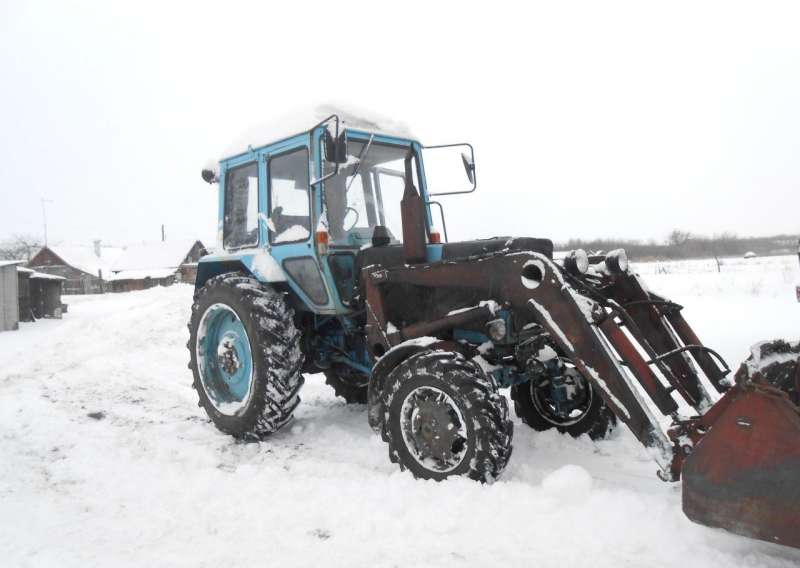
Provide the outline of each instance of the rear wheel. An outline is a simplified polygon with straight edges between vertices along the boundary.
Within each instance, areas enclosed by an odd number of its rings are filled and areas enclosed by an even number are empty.
[[[298,392],[303,383],[301,369],[303,358],[300,348],[300,334],[293,322],[293,311],[279,292],[263,286],[256,280],[238,273],[227,273],[211,279],[197,292],[189,325],[190,339],[187,345],[190,352],[190,364],[199,401],[219,430],[240,438],[259,438],[275,431],[288,422],[299,402]]]
[[[517,416],[527,425],[538,431],[543,431],[554,428],[575,438],[587,433],[593,440],[602,439],[608,435],[616,424],[616,418],[598,394],[591,383],[569,362],[562,362],[560,376],[534,380],[512,387],[511,394]]]
[[[501,474],[510,456],[513,424],[508,417],[508,407],[506,401],[479,367],[459,354],[445,351],[427,351],[413,356],[399,364],[389,375],[382,391],[383,407],[387,409],[382,425],[382,438],[388,443],[390,459],[419,478],[441,480],[454,475],[463,475],[479,481],[492,481]]]
[[[356,371],[348,366],[341,365],[336,365],[324,371],[326,379],[325,383],[332,387],[336,395],[342,398],[349,404],[366,404],[369,380],[369,377]]]

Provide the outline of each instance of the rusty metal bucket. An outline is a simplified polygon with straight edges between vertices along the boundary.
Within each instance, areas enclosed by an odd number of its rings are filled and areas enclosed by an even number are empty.
[[[706,414],[710,429],[698,442],[683,464],[683,510],[691,520],[705,525],[723,528],[737,534],[800,548],[800,409],[797,398],[800,391],[800,343],[791,344],[779,341],[760,344],[754,347],[753,354],[736,373],[736,385]]]

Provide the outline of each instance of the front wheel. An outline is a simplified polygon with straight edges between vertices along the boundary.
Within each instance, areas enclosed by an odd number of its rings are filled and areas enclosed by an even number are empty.
[[[501,474],[510,456],[513,424],[509,419],[507,403],[479,366],[457,353],[442,351],[427,351],[412,356],[401,363],[390,373],[382,392],[382,407],[387,409],[382,429],[382,438],[388,443],[390,459],[418,478],[440,480],[456,475],[463,475],[479,481],[492,481]]]
[[[196,294],[189,325],[190,339],[187,345],[190,352],[190,363],[199,402],[219,430],[239,438],[256,439],[275,431],[288,422],[299,402],[298,392],[303,383],[301,372],[303,357],[300,347],[300,333],[294,325],[292,309],[279,292],[263,286],[256,280],[238,273],[228,273],[210,279]]]
[[[576,437],[587,434],[594,440],[604,439],[616,424],[616,418],[591,383],[569,362],[561,362],[558,375],[539,380],[532,380],[512,387],[511,394],[517,416],[526,424],[537,431],[543,431],[554,428],[561,432]]]

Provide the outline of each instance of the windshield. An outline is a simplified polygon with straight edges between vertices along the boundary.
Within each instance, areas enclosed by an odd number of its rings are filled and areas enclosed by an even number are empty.
[[[341,166],[338,174],[324,182],[324,191],[329,234],[333,244],[359,246],[371,241],[375,226],[382,225],[388,229],[392,243],[400,243],[402,239],[402,225],[400,213],[400,204],[404,189],[404,159],[409,147],[349,140],[347,163]],[[412,165],[414,185],[418,188],[416,155]],[[333,164],[326,164],[326,170],[331,171]]]

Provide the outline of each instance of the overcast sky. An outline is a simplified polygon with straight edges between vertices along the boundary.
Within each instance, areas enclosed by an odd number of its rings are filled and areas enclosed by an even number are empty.
[[[190,2],[45,2],[0,0],[0,235],[42,232],[41,198],[46,198],[50,241],[129,243],[159,238],[163,222],[169,236],[215,238],[216,192],[199,178],[207,159],[216,157],[244,130],[305,104],[339,100],[390,115],[408,124],[424,144],[470,140],[475,145],[479,186],[476,194],[444,198],[451,239],[506,234],[548,237],[558,240],[603,236],[662,240],[674,226],[700,233],[731,231],[746,235],[800,232],[800,11],[797,3],[578,3],[424,2]]]

